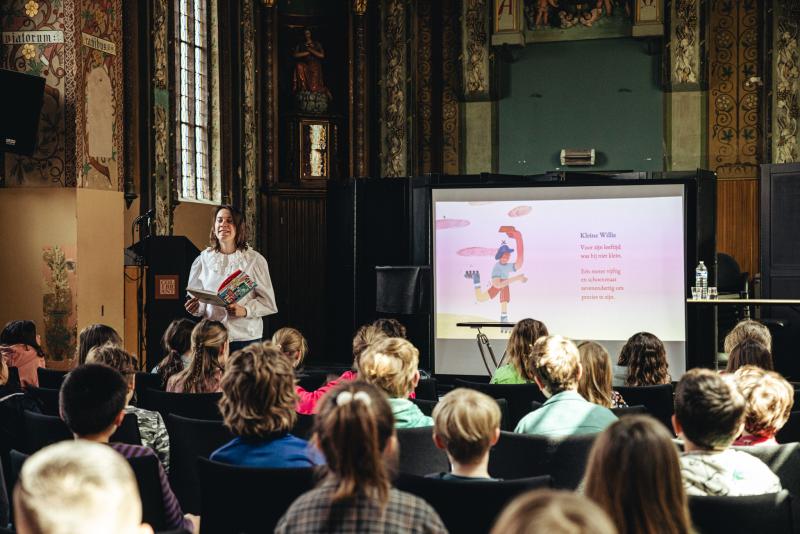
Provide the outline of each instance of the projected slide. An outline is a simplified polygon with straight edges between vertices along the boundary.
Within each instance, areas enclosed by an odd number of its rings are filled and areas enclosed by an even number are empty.
[[[474,339],[475,332],[455,325],[459,322],[515,322],[528,316],[545,321],[551,332],[577,339],[624,340],[637,331],[651,331],[665,341],[685,341],[683,196],[681,186],[592,187],[461,190],[434,191],[435,239],[435,308],[437,351],[443,340]],[[500,331],[486,332],[496,338],[504,337]]]

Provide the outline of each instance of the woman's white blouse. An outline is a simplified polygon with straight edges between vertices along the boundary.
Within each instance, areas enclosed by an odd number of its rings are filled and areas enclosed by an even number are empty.
[[[278,313],[267,262],[262,255],[250,248],[243,251],[239,250],[227,255],[207,247],[196,259],[192,265],[187,287],[199,287],[209,291],[216,291],[224,280],[238,269],[249,275],[257,285],[253,291],[237,302],[247,310],[247,316],[243,318],[229,316],[223,307],[200,303],[196,316],[202,317],[223,322],[227,326],[229,341],[245,341],[262,338],[263,329],[262,316]]]

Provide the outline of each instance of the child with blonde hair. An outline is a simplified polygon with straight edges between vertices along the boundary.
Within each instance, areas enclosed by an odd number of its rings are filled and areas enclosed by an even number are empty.
[[[790,383],[777,373],[754,365],[746,365],[738,369],[733,376],[739,390],[745,399],[744,431],[732,445],[738,446],[765,445],[777,445],[775,438],[776,433],[786,424],[791,413],[794,401],[794,389]]]
[[[449,473],[440,473],[438,478],[454,480],[492,479],[488,472],[489,451],[499,440],[500,432],[501,412],[496,401],[485,394],[472,389],[458,388],[444,395],[434,408],[433,415],[434,424],[433,439],[438,448],[446,452],[453,470]]]
[[[225,363],[229,352],[229,344],[228,331],[222,322],[207,319],[203,319],[192,329],[191,342],[192,358],[188,367],[168,379],[165,391],[181,393],[208,393],[221,391],[220,386]]]
[[[409,341],[399,338],[383,338],[370,345],[361,355],[357,362],[359,378],[378,387],[388,395],[397,428],[411,428],[433,426],[432,418],[424,415],[416,404],[409,400],[409,396],[414,390],[420,379],[418,368],[419,352]]]
[[[548,399],[541,407],[522,418],[515,429],[516,433],[544,435],[557,437],[578,434],[599,433],[618,419],[608,408],[587,401],[577,391],[582,372],[579,351],[572,341],[561,336],[547,336],[535,341],[527,371]]]

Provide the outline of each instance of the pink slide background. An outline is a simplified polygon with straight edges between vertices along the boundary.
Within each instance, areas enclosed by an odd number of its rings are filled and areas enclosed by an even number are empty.
[[[523,234],[525,263],[519,272],[527,276],[528,282],[510,284],[509,321],[515,322],[528,316],[545,321],[551,332],[577,339],[625,339],[637,331],[648,330],[666,341],[685,341],[684,309],[683,210],[682,197],[653,197],[646,198],[533,200],[521,201],[465,202],[436,201],[435,288],[436,337],[442,339],[467,339],[475,336],[472,330],[454,327],[457,321],[498,321],[500,317],[499,297],[485,302],[477,302],[472,281],[464,278],[464,271],[478,269],[481,274],[481,286],[485,290],[490,284],[495,252],[504,240],[513,249],[517,248],[516,241],[497,231],[501,225],[512,225]],[[616,282],[584,283],[580,279],[594,276],[581,271],[610,269],[621,270]],[[602,254],[613,252],[622,256],[615,259],[581,259],[581,245],[602,248],[590,251]],[[614,238],[580,238],[582,233],[613,232]],[[588,286],[624,287],[622,291],[581,291]],[[613,300],[581,300],[588,295],[613,295]],[[621,250],[602,249],[606,245],[621,245]],[[594,274],[603,279],[613,274]],[[515,249],[510,262],[517,261]]]

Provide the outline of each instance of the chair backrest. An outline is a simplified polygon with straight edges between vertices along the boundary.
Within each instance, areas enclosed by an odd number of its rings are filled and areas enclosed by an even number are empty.
[[[787,534],[793,532],[791,498],[788,491],[784,490],[778,493],[750,496],[723,497],[711,496],[689,496],[689,509],[693,525],[698,532],[707,533],[756,532],[768,532],[772,534]]]
[[[6,386],[16,391],[18,391],[21,387],[21,383],[19,373],[19,369],[16,367],[8,366],[8,376]]]
[[[434,377],[421,379],[415,389],[415,397],[421,400],[438,401],[437,386],[437,381]]]
[[[800,411],[792,411],[788,420],[782,428],[776,435],[776,440],[780,443],[789,443],[800,442]],[[800,398],[800,392],[796,391],[795,394],[795,401],[796,403],[799,396]]]
[[[156,531],[164,530],[167,526],[166,515],[159,473],[159,461],[157,456],[151,455],[127,459],[136,477],[142,503],[142,521],[147,523]]]
[[[197,472],[197,457],[208,458],[215,450],[231,440],[233,436],[221,421],[191,419],[171,414],[164,419],[170,439],[170,469],[169,476],[172,489],[179,501],[184,512],[196,514],[200,512],[200,495],[199,478]]]
[[[777,475],[781,482],[782,487],[794,495],[800,496],[800,443],[788,443],[775,446],[763,445],[744,447],[733,447],[758,458],[764,463]]]
[[[314,487],[314,470],[310,468],[281,469],[254,468],[229,465],[201,458],[197,460],[202,498],[201,516],[203,532],[214,534],[250,534],[272,532],[277,522],[296,498]]]
[[[297,414],[297,419],[294,426],[290,432],[297,437],[308,440],[312,435],[315,416],[306,414]]]
[[[642,405],[638,405],[634,406],[629,406],[623,407],[611,408],[611,411],[619,418],[632,415],[638,415],[647,414],[648,412],[647,408]]]
[[[508,426],[513,429],[519,421],[521,419],[531,411],[531,405],[532,401],[545,402],[546,399],[544,395],[536,384],[489,384],[456,379],[455,382],[456,387],[464,387],[480,391],[496,399],[506,399],[508,406]]]
[[[44,368],[37,368],[37,374],[39,387],[59,390],[66,375],[70,371]]]
[[[423,427],[407,429],[397,429],[400,452],[399,457],[399,472],[422,476],[434,473],[449,471],[450,466],[446,453],[437,448],[432,438],[432,427]]]
[[[111,442],[123,443],[137,445],[142,445],[137,416],[131,412],[125,415],[121,424],[110,438]]]
[[[511,479],[549,475],[553,477],[553,486],[557,488],[576,489],[583,477],[590,450],[597,434],[583,434],[556,438],[544,436],[529,435],[501,432],[500,439],[490,453],[488,470],[493,477]]]
[[[59,389],[53,389],[42,387],[27,386],[26,393],[38,401],[43,414],[54,416],[59,416]]]
[[[413,399],[409,399],[415,404],[416,404],[425,415],[430,416],[432,415],[433,410],[438,402],[438,401],[417,398]]]
[[[73,436],[66,424],[60,418],[56,416],[37,413],[25,410],[23,414],[23,420],[27,453],[31,454],[48,445],[62,441],[72,440]]]
[[[136,372],[135,377],[135,389],[137,402],[141,402],[141,398],[145,389],[150,389],[160,391],[164,390],[160,375],[156,373]]]
[[[651,415],[663,423],[672,434],[673,432],[671,418],[674,412],[673,388],[672,384],[662,384],[664,385],[643,386],[639,387],[629,386],[618,386],[614,388],[621,394],[625,401],[630,406],[644,406]]]
[[[436,510],[450,533],[484,533],[489,531],[496,518],[505,506],[518,495],[531,490],[551,487],[552,480],[550,476],[545,476],[504,481],[465,481],[445,480],[402,474],[396,480],[395,485],[398,489],[411,493],[425,500]]]
[[[165,420],[169,413],[189,418],[208,420],[221,420],[222,418],[218,405],[221,396],[220,392],[210,393],[173,393],[150,389],[144,389],[139,402],[139,407],[159,412]]]

